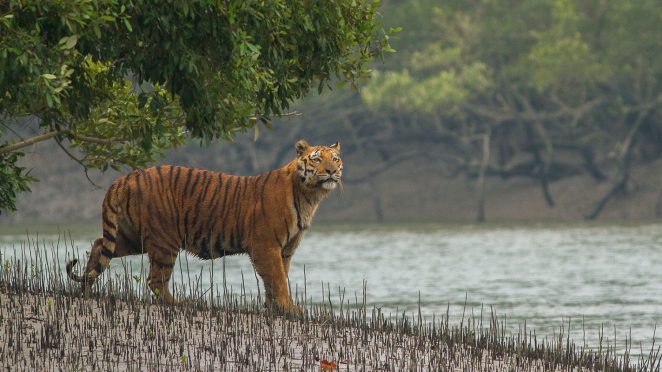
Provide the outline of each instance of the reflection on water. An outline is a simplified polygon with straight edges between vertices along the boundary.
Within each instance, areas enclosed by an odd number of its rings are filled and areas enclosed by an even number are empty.
[[[614,326],[620,343],[631,333],[634,355],[638,352],[640,341],[646,354],[653,339],[653,330],[662,318],[662,225],[649,224],[638,226],[559,226],[509,227],[453,226],[431,227],[409,226],[323,227],[308,233],[293,260],[290,275],[291,288],[303,293],[305,267],[306,295],[315,302],[323,301],[322,283],[331,290],[332,301],[340,301],[339,288],[345,288],[345,299],[361,299],[364,281],[367,281],[367,302],[387,312],[412,314],[418,311],[419,297],[423,314],[431,318],[433,314],[445,314],[449,306],[451,319],[460,322],[466,302],[466,313],[479,314],[482,306],[487,317],[491,306],[499,315],[507,315],[508,324],[514,331],[526,321],[528,329],[535,329],[538,336],[552,336],[563,323],[571,322],[571,337],[579,344],[596,345],[601,327],[613,340]],[[227,286],[239,290],[244,275],[246,291],[257,295],[256,280],[247,256],[225,258]],[[189,279],[179,268],[201,277],[201,286],[210,287],[210,261],[203,262],[192,256],[181,255],[174,278],[176,283],[187,283]],[[3,258],[20,254],[21,242],[25,242],[26,236],[0,235],[0,245]],[[78,234],[72,237],[81,253],[88,248],[95,235]],[[222,259],[214,262],[214,281],[219,285],[222,275]],[[125,261],[138,275],[142,260],[136,257]],[[49,246],[54,245],[58,235],[39,236]],[[124,273],[121,260],[113,260],[112,269]],[[58,252],[62,269],[67,255],[71,257],[72,253]]]

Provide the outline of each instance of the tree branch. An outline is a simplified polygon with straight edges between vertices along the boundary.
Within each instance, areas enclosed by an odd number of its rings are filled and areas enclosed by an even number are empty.
[[[280,118],[290,117],[294,117],[304,115],[300,112],[296,111],[291,111],[293,112],[282,113],[274,116]],[[249,117],[249,119],[254,120],[256,120],[260,118],[261,116],[257,113]]]
[[[101,186],[97,185],[90,177],[88,173],[89,168],[82,161],[76,157],[69,151],[66,148],[56,136],[56,142],[58,146],[62,149],[65,154],[81,166],[84,170],[85,175],[88,181],[94,186],[98,189],[101,189]]]
[[[584,115],[602,102],[602,98],[596,98],[577,107],[570,107],[563,104],[557,111],[551,111],[541,112],[533,110],[527,110],[524,112],[515,111],[508,109],[499,110],[472,104],[463,104],[464,107],[475,114],[486,118],[498,123],[506,121],[519,119],[526,121],[547,121],[554,120],[570,116],[574,118],[578,118]]]
[[[618,194],[624,194],[630,177],[631,155],[634,142],[638,133],[647,114],[647,112],[640,112],[622,144],[621,153],[619,159],[621,163],[622,171],[621,177],[613,186],[610,190],[598,203],[593,212],[586,216],[586,219],[593,220],[597,218],[601,213],[603,209],[614,196]]]
[[[23,136],[7,124],[5,119],[1,118],[0,119],[0,124],[10,131],[19,138],[19,139],[24,141],[25,139]]]
[[[401,155],[392,160],[383,162],[377,167],[367,172],[360,177],[344,179],[346,180],[342,181],[346,184],[359,184],[364,182],[369,181],[378,175],[390,169],[395,165],[409,159],[420,155],[419,151],[414,150]]]
[[[22,148],[30,146],[37,143],[45,141],[60,135],[65,135],[70,138],[80,141],[94,143],[102,145],[109,145],[125,140],[120,137],[102,138],[86,136],[77,134],[68,129],[64,129],[57,131],[52,131],[26,139],[22,141],[1,147],[0,148],[0,155],[19,150]]]
[[[60,131],[53,131],[44,134],[29,138],[23,141],[1,147],[0,148],[0,155],[16,151],[22,148],[27,147],[36,143],[48,140],[60,134]]]

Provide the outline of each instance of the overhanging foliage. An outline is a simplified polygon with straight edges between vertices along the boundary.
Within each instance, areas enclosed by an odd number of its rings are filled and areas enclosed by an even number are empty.
[[[104,169],[125,164],[134,167],[149,163],[164,149],[180,144],[187,135],[207,141],[217,138],[230,139],[234,132],[254,127],[284,113],[292,102],[316,87],[320,92],[333,79],[356,84],[369,73],[366,63],[392,49],[379,22],[378,2],[332,1],[312,2],[300,0],[249,2],[245,1],[71,0],[48,1],[10,0],[0,4],[0,132],[20,130],[20,117],[37,116],[42,134],[33,138],[0,142],[3,173],[19,174],[17,150],[42,140],[52,139],[77,148],[82,155],[78,161],[85,166]],[[14,208],[15,193],[26,189],[14,187],[1,198],[0,210]]]

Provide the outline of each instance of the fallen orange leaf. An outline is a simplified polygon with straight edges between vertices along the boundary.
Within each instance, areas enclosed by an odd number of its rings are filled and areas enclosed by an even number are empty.
[[[320,361],[320,367],[324,370],[335,370],[337,366],[336,363],[335,363],[324,359]]]

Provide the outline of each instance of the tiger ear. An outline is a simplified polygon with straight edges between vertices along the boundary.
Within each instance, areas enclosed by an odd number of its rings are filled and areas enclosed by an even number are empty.
[[[337,141],[332,145],[329,147],[332,148],[339,152],[341,151],[341,149],[339,141]]]
[[[295,146],[297,154],[297,156],[299,156],[303,154],[309,147],[308,143],[304,140],[302,139],[298,141]]]

